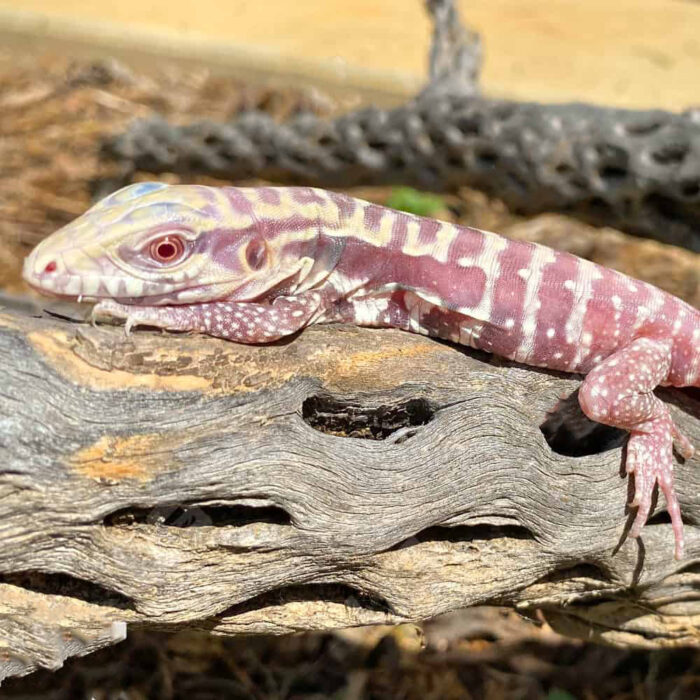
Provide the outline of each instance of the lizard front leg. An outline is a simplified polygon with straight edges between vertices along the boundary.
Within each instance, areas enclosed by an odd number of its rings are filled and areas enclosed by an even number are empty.
[[[632,503],[638,510],[630,532],[631,537],[638,537],[650,511],[654,486],[657,482],[665,497],[675,538],[675,555],[678,560],[683,556],[684,542],[683,527],[679,504],[674,490],[673,457],[672,453],[674,441],[682,456],[690,459],[694,450],[690,443],[674,425],[668,407],[653,394],[653,389],[667,378],[671,363],[671,341],[639,338],[613,354],[590,371],[580,389],[579,401],[583,411],[591,420],[628,430],[630,434],[627,450],[626,472],[635,476],[635,494]]]
[[[93,317],[104,315],[125,320],[126,333],[130,332],[131,328],[138,325],[147,325],[175,331],[195,331],[238,342],[252,344],[272,342],[300,330],[311,323],[321,304],[320,294],[315,293],[296,296],[279,297],[268,303],[219,301],[215,302],[187,305],[150,306],[125,305],[112,300],[105,300],[94,306]]]

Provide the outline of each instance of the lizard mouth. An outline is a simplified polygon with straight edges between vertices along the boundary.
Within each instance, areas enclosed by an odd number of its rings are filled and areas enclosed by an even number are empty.
[[[150,297],[113,295],[105,283],[100,281],[94,293],[75,293],[69,285],[63,286],[59,284],[50,286],[24,278],[29,287],[43,296],[49,297],[66,301],[71,301],[81,303],[100,303],[106,300],[113,300],[121,304],[128,305],[142,304],[146,302],[153,305],[166,305],[178,303],[171,295],[155,295]],[[122,292],[128,292],[124,288]]]
[[[89,272],[84,270],[77,274],[68,268],[61,255],[49,257],[38,255],[38,247],[25,260],[23,268],[23,280],[34,290],[44,295],[72,301],[98,302],[105,299],[113,299],[125,304],[141,304],[146,303],[154,305],[173,304],[178,303],[178,296],[183,290],[172,289],[173,285],[123,275],[117,268],[105,270],[93,265],[94,269]]]
[[[194,300],[179,300],[182,290],[165,293],[161,291],[160,286],[151,282],[145,282],[137,279],[131,280],[114,277],[95,278],[66,274],[37,274],[27,270],[26,263],[23,276],[25,282],[30,288],[44,296],[67,301],[95,303],[111,300],[124,305],[139,305],[146,304],[154,306],[183,305],[197,304]]]

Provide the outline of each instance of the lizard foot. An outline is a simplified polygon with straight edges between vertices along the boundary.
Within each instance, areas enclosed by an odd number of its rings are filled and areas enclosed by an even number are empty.
[[[99,301],[93,308],[91,318],[93,325],[98,317],[103,317],[124,320],[125,333],[128,337],[133,326],[146,325],[163,328],[173,327],[167,307],[142,307],[122,304],[110,299]]]
[[[665,498],[675,540],[675,557],[679,559],[683,557],[684,541],[683,527],[678,500],[674,490],[673,457],[674,441],[681,456],[688,458],[695,452],[690,442],[674,425],[668,408],[654,393],[655,387],[665,382],[670,370],[673,345],[668,339],[640,337],[618,350],[592,369],[587,376],[579,392],[579,402],[584,413],[593,420],[630,431],[627,449],[626,472],[634,475],[634,496],[631,505],[638,508],[629,536],[638,537],[650,513],[654,488],[657,483]]]
[[[694,451],[692,445],[673,423],[667,408],[663,407],[662,414],[631,429],[627,450],[626,473],[634,475],[634,497],[630,505],[638,507],[636,516],[630,531],[630,536],[637,538],[648,518],[651,506],[654,487],[657,483],[665,498],[675,538],[675,559],[682,559],[684,549],[684,535],[679,503],[674,490],[673,457],[672,453],[674,441],[682,457],[690,458]]]

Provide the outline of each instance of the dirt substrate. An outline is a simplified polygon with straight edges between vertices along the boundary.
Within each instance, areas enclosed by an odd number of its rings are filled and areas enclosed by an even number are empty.
[[[151,632],[131,632],[128,641],[82,660],[73,660],[57,673],[41,672],[27,678],[8,681],[3,687],[3,698],[73,699],[80,698],[139,700],[226,698],[246,700],[320,700],[325,697],[346,700],[573,700],[652,700],[692,700],[700,696],[700,658],[695,650],[645,652],[614,649],[562,638],[548,628],[495,608],[474,608],[428,622],[421,628],[411,625],[352,629],[330,634],[225,639],[194,633],[167,634]]]
[[[448,698],[570,698],[632,700],[672,697],[681,700],[700,697],[700,652],[693,650],[647,652],[611,649],[559,637],[545,624],[489,607],[457,613],[426,624],[422,629],[412,626],[350,630],[333,634],[225,640],[188,633],[172,635],[130,629],[128,641],[87,658],[70,660],[57,674],[45,672],[4,684],[2,697],[93,698],[375,698],[437,699]],[[198,117],[228,119],[244,109],[262,108],[281,119],[301,109],[330,115],[343,110],[353,100],[339,104],[314,91],[276,91],[214,76],[203,70],[155,69],[145,76],[112,62],[70,64],[54,56],[0,56],[0,293],[28,294],[20,279],[21,259],[36,242],[86,209],[101,178],[113,175],[113,166],[99,159],[100,138],[124,127],[130,120],[158,112],[179,123]],[[561,216],[545,215],[527,221],[507,211],[502,204],[467,189],[444,198],[438,216],[562,248],[649,280],[700,306],[700,258],[694,254],[610,230],[598,230]],[[383,203],[392,192],[385,189],[361,189],[352,194]],[[214,179],[196,178],[191,181],[220,185]]]

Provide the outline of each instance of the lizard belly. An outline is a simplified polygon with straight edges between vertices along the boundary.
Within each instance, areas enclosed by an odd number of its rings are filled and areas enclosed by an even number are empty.
[[[396,290],[382,293],[340,300],[320,317],[317,322],[321,323],[342,322],[363,326],[382,327],[391,327],[432,337],[436,337],[477,349],[489,350],[481,340],[481,335],[490,324],[427,300],[417,292],[402,290]],[[489,352],[499,352],[492,348]]]

